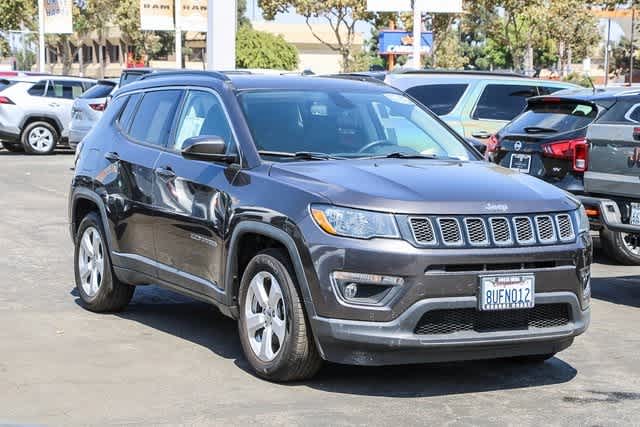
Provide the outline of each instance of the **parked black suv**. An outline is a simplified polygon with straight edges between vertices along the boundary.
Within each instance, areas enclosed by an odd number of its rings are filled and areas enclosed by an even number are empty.
[[[618,88],[603,90],[567,90],[548,96],[529,98],[526,110],[491,138],[486,154],[498,164],[542,179],[576,195],[584,202],[590,197],[620,198],[618,205],[625,219],[631,217],[631,209],[627,191],[616,190],[611,182],[589,188],[585,187],[585,176],[594,164],[602,177],[609,176],[622,164],[626,170],[634,170],[634,162],[626,162],[629,153],[621,153],[621,148],[615,140],[620,137],[612,125],[635,125],[640,123],[640,91],[632,88]],[[585,203],[591,222],[591,230],[600,231],[601,239],[609,254],[622,263],[640,265],[640,240],[634,235],[610,230],[603,226],[603,220],[600,210],[589,203]],[[609,146],[609,150],[605,149],[594,159],[593,141],[587,141],[587,131],[593,125],[604,126],[598,136],[600,147]],[[617,152],[624,161],[615,160]],[[629,142],[632,151],[637,142]]]
[[[99,123],[85,139],[80,152],[70,194],[69,213],[75,248],[75,279],[81,301],[90,311],[116,311],[125,307],[134,293],[133,285],[158,284],[217,305],[223,313],[238,320],[240,340],[249,363],[260,377],[282,381],[311,377],[324,360],[352,364],[375,365],[514,356],[543,361],[570,345],[589,323],[591,243],[586,216],[579,203],[551,185],[483,161],[475,150],[433,115],[400,92],[383,84],[321,77],[226,75],[210,72],[155,73],[119,90]]]

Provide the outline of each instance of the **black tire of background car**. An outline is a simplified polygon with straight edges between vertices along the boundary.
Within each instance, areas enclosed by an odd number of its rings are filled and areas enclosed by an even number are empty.
[[[118,280],[113,271],[110,259],[107,241],[101,221],[97,213],[91,211],[81,221],[77,231],[75,239],[74,266],[75,280],[77,292],[79,293],[81,305],[87,309],[94,312],[116,312],[120,311],[126,307],[132,298],[136,287],[122,283]],[[104,259],[104,275],[102,282],[98,291],[94,297],[88,296],[82,288],[78,264],[78,260],[80,245],[80,240],[85,230],[91,226],[98,230],[103,243],[105,252]]]
[[[640,256],[632,253],[626,247],[623,241],[622,233],[618,232],[612,232],[608,230],[601,230],[600,235],[601,243],[605,254],[619,263],[623,265],[640,265]]]
[[[31,123],[25,127],[22,133],[21,138],[21,142],[23,147],[26,152],[30,154],[41,155],[47,155],[52,153],[55,149],[58,144],[59,140],[59,136],[57,130],[50,124],[46,122],[42,121],[37,121]],[[52,133],[54,141],[52,145],[48,150],[44,151],[37,151],[33,149],[30,145],[28,141],[28,136],[30,131],[37,127],[45,127]]]
[[[23,152],[24,150],[23,146],[20,144],[4,142],[3,141],[2,145],[7,151],[12,152]]]
[[[239,299],[240,313],[238,324],[240,339],[245,355],[251,366],[258,376],[271,381],[283,382],[307,379],[313,377],[322,366],[322,360],[317,350],[298,290],[294,280],[293,268],[288,258],[282,251],[274,249],[268,249],[255,256],[249,263],[242,277],[239,292]],[[251,279],[260,271],[266,271],[274,275],[280,284],[287,309],[287,316],[288,324],[285,342],[274,360],[270,362],[263,362],[254,354],[247,336],[243,313],[245,308],[245,301]]]

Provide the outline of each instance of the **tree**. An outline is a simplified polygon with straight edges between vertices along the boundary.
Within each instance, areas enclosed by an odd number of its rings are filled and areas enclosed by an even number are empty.
[[[311,0],[258,0],[259,5],[262,9],[264,18],[272,21],[278,13],[283,13],[291,8],[295,8],[297,13],[305,17],[307,25],[314,37],[330,49],[337,52],[342,56],[343,69],[350,69],[350,64],[355,53],[353,49],[356,33],[356,26],[358,22],[369,21],[374,18],[374,14],[366,10],[366,0],[327,0],[323,1]],[[312,18],[320,18],[326,21],[332,30],[332,37],[328,39],[320,36],[314,29],[312,22]]]
[[[255,30],[248,26],[244,25],[238,29],[236,37],[236,66],[239,68],[258,68],[275,69],[292,70],[296,68],[298,64],[298,53],[296,48],[292,45],[286,42],[282,36]]]
[[[8,40],[1,35],[4,32],[15,30],[20,30],[24,28],[31,29],[35,29],[35,20],[37,17],[35,0],[0,0],[0,57],[6,56],[9,52],[9,47]]]

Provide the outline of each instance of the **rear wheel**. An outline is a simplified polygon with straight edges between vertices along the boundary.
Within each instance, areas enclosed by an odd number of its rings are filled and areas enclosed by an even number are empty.
[[[26,152],[33,154],[43,155],[50,154],[57,147],[59,136],[57,131],[50,123],[38,121],[29,124],[24,130],[21,138],[22,144]]]
[[[640,235],[635,235],[626,233],[614,232],[607,230],[603,230],[601,233],[601,242],[606,255],[612,258],[616,261],[624,265],[640,265]]]
[[[23,152],[24,150],[23,146],[19,144],[15,143],[3,142],[2,145],[5,149],[11,152]]]
[[[108,246],[99,216],[94,211],[85,216],[81,222],[76,235],[74,265],[76,287],[83,306],[89,310],[96,312],[113,312],[122,310],[132,298],[135,288],[119,281],[113,272],[110,260]]]
[[[270,249],[255,256],[248,265],[243,275],[239,293],[240,310],[239,325],[240,338],[245,355],[252,368],[260,377],[274,381],[289,381],[306,379],[311,377],[321,368],[322,360],[316,348],[310,328],[304,312],[302,301],[294,281],[293,270],[289,260],[281,251]]]

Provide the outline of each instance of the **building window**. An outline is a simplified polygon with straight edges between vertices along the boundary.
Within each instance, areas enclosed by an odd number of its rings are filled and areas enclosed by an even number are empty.
[[[82,45],[82,49],[83,61],[85,63],[89,63],[93,61],[93,51],[91,47],[90,46]]]

